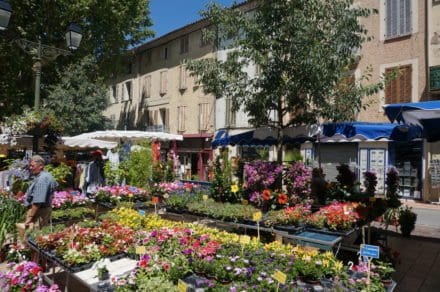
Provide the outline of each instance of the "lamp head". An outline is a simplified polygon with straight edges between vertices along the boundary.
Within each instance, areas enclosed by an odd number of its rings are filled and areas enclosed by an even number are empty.
[[[67,47],[72,50],[74,50],[78,49],[79,46],[82,38],[82,32],[81,28],[77,25],[72,23],[69,26],[66,33],[66,37]]]
[[[9,3],[5,0],[0,0],[0,30],[5,30],[8,26],[9,21],[12,13],[12,9]]]

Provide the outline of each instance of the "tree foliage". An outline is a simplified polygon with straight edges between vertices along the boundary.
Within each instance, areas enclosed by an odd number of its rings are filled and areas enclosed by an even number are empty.
[[[44,104],[44,107],[50,109],[64,126],[64,135],[76,135],[81,133],[105,129],[106,120],[102,113],[108,105],[108,91],[101,79],[96,76],[96,64],[93,57],[86,57],[77,64],[70,65],[62,72],[60,72],[60,83],[48,87],[49,94]]]
[[[96,59],[101,75],[110,76],[127,67],[127,49],[131,46],[136,46],[143,42],[149,37],[153,36],[153,32],[149,28],[152,24],[149,15],[149,0],[105,0],[101,1],[93,0],[79,0],[75,1],[61,0],[44,1],[38,0],[10,0],[13,12],[8,29],[0,33],[0,114],[4,116],[13,112],[18,112],[23,104],[32,105],[34,95],[32,69],[33,60],[31,56],[22,51],[14,40],[21,38],[36,41],[40,38],[43,44],[60,48],[66,47],[64,34],[69,23],[78,23],[82,29],[83,37],[79,49],[69,56],[60,56],[54,60],[43,62],[41,83],[42,97],[46,97],[48,85],[55,85],[59,79],[58,71],[88,55],[93,55]]]
[[[297,0],[293,1],[279,0],[268,1],[262,0],[255,0],[256,8],[249,12],[244,12],[240,9],[228,9],[213,3],[201,14],[209,19],[218,29],[217,33],[206,33],[205,38],[217,38],[219,49],[231,49],[225,61],[214,59],[188,60],[188,68],[199,77],[205,91],[220,97],[231,98],[234,112],[242,108],[250,117],[249,122],[255,126],[269,126],[279,129],[279,137],[282,137],[282,131],[285,127],[316,123],[322,121],[353,120],[358,112],[366,106],[363,97],[378,91],[384,84],[365,85],[369,76],[367,71],[360,82],[350,82],[350,68],[359,60],[355,52],[362,47],[363,42],[370,39],[365,28],[358,19],[367,17],[374,11],[354,5],[352,0]],[[243,69],[255,63],[259,70],[258,74],[249,74]]]

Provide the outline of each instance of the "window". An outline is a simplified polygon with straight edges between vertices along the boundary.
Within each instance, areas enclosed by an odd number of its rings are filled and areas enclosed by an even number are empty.
[[[144,70],[147,66],[151,65],[152,61],[152,51],[151,49],[146,51],[143,57],[143,64]]]
[[[151,96],[151,76],[149,75],[144,77],[144,81],[142,94],[142,98],[150,98]]]
[[[167,92],[167,71],[164,71],[160,72],[160,95],[165,95]]]
[[[179,89],[181,90],[185,90],[187,87],[186,81],[187,73],[186,66],[187,65],[184,64],[180,65],[180,72],[179,85]]]
[[[397,74],[396,78],[391,80],[387,85],[385,89],[385,104],[412,102],[412,65],[407,65],[398,67],[388,68],[385,71],[386,76],[396,73]]]
[[[163,59],[166,60],[168,59],[168,47],[164,47],[163,52]]]
[[[187,35],[183,36],[180,40],[180,54],[188,53],[189,49],[189,35]]]
[[[393,38],[402,36],[410,34],[412,30],[412,25],[411,21],[412,13],[411,0],[386,0],[386,38]]]
[[[169,126],[169,109],[165,108],[161,108],[159,111],[160,115],[161,123],[162,127],[163,125],[162,130],[164,132],[168,132]]]
[[[208,103],[200,103],[199,106],[199,130],[201,133],[206,131],[209,130],[210,124],[211,109],[211,105]]]
[[[232,99],[230,98],[226,98],[226,102],[225,106],[226,112],[225,120],[226,124],[226,127],[234,127],[236,122],[236,116],[235,112],[232,111]]]
[[[185,115],[185,111],[186,107],[184,106],[180,106],[176,109],[178,109],[178,118],[177,116],[178,124],[178,131],[181,132],[185,131],[186,130],[185,127],[186,126],[185,123],[186,118]]]

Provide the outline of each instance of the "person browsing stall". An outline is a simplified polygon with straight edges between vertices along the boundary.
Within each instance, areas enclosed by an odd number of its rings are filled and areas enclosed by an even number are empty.
[[[38,155],[36,155],[31,157],[29,164],[30,173],[35,177],[26,192],[25,199],[25,205],[28,209],[25,222],[25,227],[28,228],[33,225],[36,228],[41,228],[45,226],[49,223],[52,210],[51,201],[57,185],[57,183],[51,174],[44,170],[45,162],[44,158]]]

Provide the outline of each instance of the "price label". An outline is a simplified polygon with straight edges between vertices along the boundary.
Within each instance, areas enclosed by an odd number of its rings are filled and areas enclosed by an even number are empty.
[[[145,216],[145,210],[140,210],[138,211],[141,216]]]
[[[137,255],[142,255],[146,254],[146,247],[144,246],[136,246],[135,251]]]
[[[178,282],[178,287],[177,287],[179,292],[186,292],[188,287],[187,286],[187,285],[183,280],[179,279]]]
[[[152,196],[152,203],[154,204],[158,204],[159,202],[159,197],[154,196],[153,198]]]
[[[260,211],[253,214],[253,221],[260,221],[262,218],[262,212]]]
[[[202,197],[204,201],[207,201],[208,199],[208,195],[203,195],[203,197]]]
[[[286,282],[287,278],[286,274],[278,270],[276,270],[272,276],[272,278],[279,282],[279,283],[284,285]]]
[[[246,235],[241,235],[239,239],[241,244],[249,244],[251,240],[251,238],[250,237]]]

